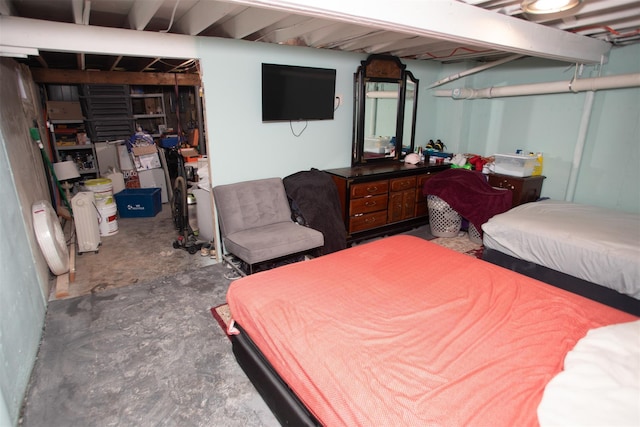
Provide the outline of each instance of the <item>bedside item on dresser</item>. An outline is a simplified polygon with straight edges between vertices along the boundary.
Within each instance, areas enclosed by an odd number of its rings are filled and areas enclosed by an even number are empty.
[[[518,177],[498,174],[489,173],[487,177],[489,184],[493,187],[511,190],[512,194],[512,207],[514,207],[526,203],[535,201],[539,199],[541,195],[541,190],[545,176]]]

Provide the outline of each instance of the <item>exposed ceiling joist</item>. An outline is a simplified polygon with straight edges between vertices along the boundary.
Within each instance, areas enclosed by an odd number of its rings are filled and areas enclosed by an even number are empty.
[[[193,74],[158,73],[148,72],[144,73],[136,72],[115,72],[93,71],[38,69],[31,69],[33,79],[36,83],[51,84],[120,84],[143,85],[159,85],[198,86],[202,85],[198,74]]]
[[[213,34],[220,35],[236,39],[241,39],[249,35],[257,32],[266,25],[271,25],[285,18],[287,14],[281,11],[253,9],[245,9],[231,20],[227,20],[219,25],[213,28]]]
[[[136,1],[131,9],[127,18],[131,29],[140,30],[144,30],[165,0],[147,0],[145,1]]]
[[[147,58],[163,58],[154,64],[154,69],[168,71],[178,65],[163,53],[181,51],[179,62],[195,57],[197,37],[216,37],[340,50],[358,53],[378,53],[394,55],[402,59],[431,60],[444,62],[469,60],[487,61],[513,54],[518,54],[574,63],[599,63],[605,60],[610,48],[640,42],[640,3],[636,0],[589,0],[566,12],[543,16],[523,13],[519,0],[387,0],[376,2],[364,0],[0,0],[0,40],[4,46],[12,46],[29,66],[72,69],[84,66],[89,69],[141,71],[149,64]],[[23,48],[33,48],[38,54],[25,54]],[[28,19],[32,21],[9,21],[10,17]],[[175,72],[191,72],[196,67],[189,67]],[[84,54],[84,61],[76,61],[76,54]],[[89,27],[91,31],[78,31],[78,27]],[[190,43],[192,47],[173,49]]]
[[[199,2],[178,20],[174,25],[177,30],[184,34],[193,35],[198,35],[212,25],[229,14],[238,9],[238,5],[220,2],[206,3],[208,2]]]

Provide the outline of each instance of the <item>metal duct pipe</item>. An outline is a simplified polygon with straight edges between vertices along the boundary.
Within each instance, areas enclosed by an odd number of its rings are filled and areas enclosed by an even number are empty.
[[[469,99],[490,98],[531,95],[572,92],[576,93],[584,91],[593,91],[605,89],[612,89],[632,87],[640,87],[640,73],[622,75],[577,79],[569,81],[497,87],[492,87],[480,89],[464,88],[458,88],[450,90],[438,90],[434,92],[434,96],[443,97],[450,97],[454,99]]]
[[[506,58],[489,63],[478,66],[449,76],[439,80],[426,87],[427,89],[431,89],[444,84],[472,74],[477,73],[486,69],[492,68],[503,64],[523,57],[525,55],[513,55]]]

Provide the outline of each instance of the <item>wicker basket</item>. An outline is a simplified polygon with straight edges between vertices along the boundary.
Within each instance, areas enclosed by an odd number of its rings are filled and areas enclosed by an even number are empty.
[[[432,234],[437,237],[456,237],[461,229],[461,224],[462,220],[460,215],[446,202],[440,198],[434,195],[427,195],[427,201],[429,216],[429,221]]]

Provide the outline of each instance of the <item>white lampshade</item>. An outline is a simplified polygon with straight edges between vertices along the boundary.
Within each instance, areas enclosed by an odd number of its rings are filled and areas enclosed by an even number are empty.
[[[53,165],[55,174],[58,181],[64,181],[79,178],[80,176],[75,161],[64,161],[62,162],[54,163]]]

